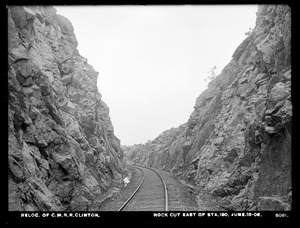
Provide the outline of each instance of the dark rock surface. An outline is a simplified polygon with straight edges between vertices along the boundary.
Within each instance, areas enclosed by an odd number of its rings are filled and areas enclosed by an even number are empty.
[[[119,139],[115,137],[107,105],[102,101],[101,96],[97,88],[97,79],[98,73],[87,63],[87,59],[81,56],[77,49],[77,42],[72,23],[66,18],[57,14],[54,7],[29,6],[23,7],[17,6],[8,8],[8,61],[9,65],[8,74],[9,101],[8,116],[8,130],[9,210],[35,211],[52,210],[86,210],[113,182],[122,180],[124,169],[122,161],[123,156]]]
[[[257,15],[256,26],[251,34],[241,43],[233,54],[232,59],[219,75],[209,83],[208,88],[196,100],[194,110],[186,124],[164,132],[154,140],[142,145],[137,145],[124,147],[125,161],[131,163],[169,170],[193,183],[213,196],[221,198],[231,210],[290,210],[292,193],[291,182],[291,145],[292,123],[291,76],[291,9],[286,5],[259,5]]]

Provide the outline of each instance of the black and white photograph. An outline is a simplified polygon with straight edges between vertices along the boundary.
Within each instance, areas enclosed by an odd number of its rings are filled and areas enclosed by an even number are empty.
[[[101,222],[108,219],[117,220],[140,218],[145,221],[199,222],[216,218],[224,220],[233,218],[256,219],[271,218],[282,221],[292,216],[292,119],[293,115],[291,61],[291,24],[292,7],[288,4],[191,4],[79,5],[7,5],[7,37],[8,169],[8,223],[49,223],[53,222],[76,223]]]

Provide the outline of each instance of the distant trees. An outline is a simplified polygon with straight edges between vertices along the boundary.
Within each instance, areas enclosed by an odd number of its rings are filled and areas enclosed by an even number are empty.
[[[250,26],[249,30],[244,34],[247,36],[252,35],[250,34],[254,31],[253,30]]]
[[[216,79],[214,78],[218,75],[216,75],[216,71],[217,67],[216,66],[212,66],[214,67],[210,68],[209,72],[208,70],[208,74],[207,76],[204,80],[206,84],[207,84],[214,79]]]

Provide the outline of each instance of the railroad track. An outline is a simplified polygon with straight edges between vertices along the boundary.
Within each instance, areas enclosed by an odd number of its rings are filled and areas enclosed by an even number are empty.
[[[136,168],[142,171],[143,177],[141,182],[137,188],[123,205],[119,209],[118,211],[127,211],[125,210],[132,211],[169,211],[168,202],[168,193],[167,189],[166,184],[162,176],[155,170],[151,168],[142,167],[134,166]]]

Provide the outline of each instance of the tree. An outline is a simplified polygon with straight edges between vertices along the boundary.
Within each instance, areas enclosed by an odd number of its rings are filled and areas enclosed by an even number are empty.
[[[211,81],[216,77],[216,71],[217,67],[215,66],[213,66],[208,72],[208,74],[206,78],[204,80],[206,84],[207,82],[207,84]]]
[[[244,34],[247,36],[252,35],[250,34],[254,31],[253,30],[250,26],[249,30]]]

